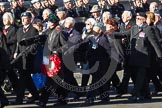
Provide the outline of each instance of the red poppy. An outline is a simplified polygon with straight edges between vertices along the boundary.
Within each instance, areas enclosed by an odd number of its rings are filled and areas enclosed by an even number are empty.
[[[130,27],[132,26],[128,24],[126,27],[128,29],[132,28]]]
[[[61,27],[60,26],[56,26],[55,29],[57,30],[61,30]]]
[[[7,30],[5,29],[3,29],[2,32],[5,36],[7,34]]]

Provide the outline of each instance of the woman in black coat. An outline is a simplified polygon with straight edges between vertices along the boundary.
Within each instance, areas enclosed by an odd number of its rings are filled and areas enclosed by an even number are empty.
[[[6,12],[3,16],[3,23],[4,25],[2,31],[2,38],[3,46],[2,46],[7,53],[10,57],[10,60],[12,60],[14,51],[15,51],[16,45],[16,34],[15,36],[16,32],[16,28],[13,26],[14,20],[12,14],[8,12]]]
[[[2,34],[2,47],[6,53],[9,60],[10,62],[13,58],[13,56],[16,46],[16,29],[13,25],[14,23],[14,19],[11,13],[10,12],[6,12],[5,14],[4,12],[3,18],[2,16],[4,27],[3,25]],[[12,84],[13,89],[16,91],[17,89],[17,82],[18,80],[16,75],[14,71],[13,70],[14,67],[10,65],[11,68],[8,68],[8,74],[7,74]]]
[[[118,24],[115,19],[111,18],[107,20],[106,27],[105,35],[106,35],[110,44],[111,48],[111,61],[115,63],[116,64],[118,64],[114,73],[111,79],[113,86],[117,89],[115,90],[119,91],[120,80],[116,73],[116,71],[117,71],[122,67],[119,67],[121,62],[121,60],[125,59],[124,58],[124,54],[123,49],[121,43],[121,39],[112,39],[109,35],[109,33],[115,32],[116,31],[117,33],[118,29]]]
[[[159,69],[159,64],[158,64],[159,62],[157,60],[157,56],[154,49],[152,47],[151,56],[151,63],[152,63],[150,68],[148,70],[148,78],[149,82],[151,79],[155,87],[155,92],[154,90],[153,94],[156,94],[160,91],[162,91],[162,86],[160,82],[160,81],[157,76],[158,76],[158,74],[160,67]],[[150,26],[151,26],[155,34],[155,35],[160,42],[162,41],[161,35],[159,29],[155,26],[154,25],[155,17],[154,13],[150,12],[146,12],[147,20],[146,18],[146,23]]]

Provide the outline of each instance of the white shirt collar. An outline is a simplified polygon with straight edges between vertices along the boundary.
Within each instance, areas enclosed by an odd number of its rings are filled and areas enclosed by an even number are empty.
[[[23,28],[28,28],[30,24],[26,25],[24,25]]]

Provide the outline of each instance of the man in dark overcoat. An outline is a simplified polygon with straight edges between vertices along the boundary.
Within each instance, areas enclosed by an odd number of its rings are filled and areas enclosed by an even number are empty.
[[[17,91],[17,95],[16,100],[14,104],[21,104],[23,101],[25,89],[28,88],[29,92],[31,93],[33,97],[28,101],[29,103],[35,101],[39,96],[36,88],[31,77],[31,73],[33,72],[34,62],[36,46],[36,44],[34,44],[30,45],[21,43],[22,41],[22,40],[36,36],[38,33],[36,29],[32,26],[31,21],[31,17],[32,17],[30,13],[29,12],[25,12],[21,14],[21,19],[23,27],[22,25],[18,30],[16,34],[17,40],[17,47],[14,56],[15,59],[17,55],[25,51],[24,55],[23,53],[19,60],[19,71],[20,75],[19,82],[19,90]]]
[[[150,99],[148,87],[147,81],[146,72],[147,68],[150,67],[151,57],[150,58],[151,50],[151,46],[153,46],[158,57],[161,58],[162,56],[162,52],[161,47],[155,35],[154,36],[154,32],[151,28],[151,27],[146,24],[145,23],[146,14],[143,12],[139,12],[136,16],[136,25],[127,31],[119,33],[115,33],[111,35],[114,36],[116,38],[130,37],[130,54],[128,60],[128,66],[129,64],[128,70],[133,72],[132,73],[135,75],[135,83],[134,88],[131,94],[133,95],[128,99],[135,101],[142,99]]]
[[[124,51],[124,55],[123,66],[124,70],[123,77],[122,81],[120,85],[117,97],[121,97],[124,93],[128,93],[127,92],[128,87],[130,76],[134,82],[134,80],[132,74],[127,70],[128,68],[128,64],[129,48],[130,48],[129,44],[130,46],[129,42],[129,40],[130,42],[129,37],[124,38],[122,40],[122,44]],[[132,15],[131,11],[124,11],[122,15],[122,19],[123,23],[120,28],[121,33],[123,31],[125,31],[131,29],[131,27],[135,25],[135,19],[133,17],[133,13]]]

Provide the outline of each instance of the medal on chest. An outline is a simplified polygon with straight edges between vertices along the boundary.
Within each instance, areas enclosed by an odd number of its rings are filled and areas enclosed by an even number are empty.
[[[140,32],[139,35],[139,37],[144,38],[145,37],[145,33],[144,32]]]
[[[96,40],[95,39],[92,45],[92,49],[97,49],[98,47],[98,45],[99,39]]]

